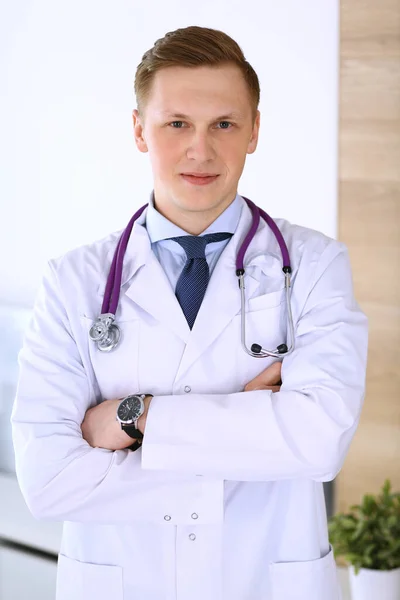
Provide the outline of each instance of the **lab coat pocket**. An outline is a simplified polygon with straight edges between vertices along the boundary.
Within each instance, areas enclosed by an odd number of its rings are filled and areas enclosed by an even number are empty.
[[[97,345],[89,337],[89,332],[94,319],[86,316],[80,316],[87,340],[88,356],[92,372],[98,385],[102,398],[109,400],[121,397],[128,394],[136,393],[140,393],[138,377],[138,361],[139,345],[140,323],[140,319],[133,319],[121,322],[117,322],[121,332],[121,337],[117,346],[109,352],[104,352],[98,349]]]
[[[268,350],[275,350],[281,343],[287,343],[287,334],[285,290],[283,288],[248,299],[246,303],[245,324],[245,338],[247,347],[251,348],[252,344],[257,344]],[[226,338],[225,347],[231,349],[232,360],[225,360],[231,377],[234,373],[232,383],[237,390],[243,390],[247,383],[258,375],[273,362],[278,359],[267,357],[254,357],[247,354],[240,343],[241,335],[242,318],[240,313],[233,318],[232,327],[227,332],[231,336]]]
[[[56,600],[111,600],[123,600],[123,578],[122,567],[118,566],[87,563],[72,559],[60,553],[58,557],[58,561],[56,591]]]
[[[285,288],[281,288],[281,289],[254,297],[248,300],[248,308],[249,312],[261,310],[278,306],[285,300]]]
[[[271,600],[341,600],[341,595],[335,560],[332,546],[330,544],[330,549],[327,555],[319,559],[307,561],[295,562],[282,562],[270,564]]]

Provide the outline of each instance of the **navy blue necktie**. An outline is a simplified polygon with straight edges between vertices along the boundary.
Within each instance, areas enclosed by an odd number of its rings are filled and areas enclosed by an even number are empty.
[[[187,261],[177,282],[175,293],[180,304],[189,326],[191,330],[192,328],[206,291],[209,280],[209,267],[205,255],[205,248],[208,243],[225,240],[231,237],[233,233],[214,233],[201,236],[192,236],[188,235],[171,238],[168,238],[180,244],[186,252],[187,257]]]

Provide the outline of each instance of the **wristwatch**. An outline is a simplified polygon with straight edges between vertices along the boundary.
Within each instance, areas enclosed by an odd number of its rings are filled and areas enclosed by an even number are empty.
[[[122,430],[126,432],[131,437],[137,439],[141,443],[143,439],[143,434],[137,427],[137,422],[140,417],[145,411],[144,399],[147,394],[143,394],[139,395],[129,395],[123,398],[119,404],[117,409],[116,420],[120,422]],[[136,450],[137,445],[134,444]]]

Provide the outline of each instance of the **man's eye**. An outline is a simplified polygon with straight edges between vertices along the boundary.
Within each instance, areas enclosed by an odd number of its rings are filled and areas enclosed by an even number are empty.
[[[221,121],[220,123],[219,121],[219,125],[224,125],[224,126],[220,128],[222,129],[226,129],[231,128],[229,127],[233,125],[229,122],[225,121]],[[227,127],[225,126],[226,124],[227,126]]]
[[[174,127],[172,128],[182,128],[183,122],[181,121],[175,121],[170,124]]]

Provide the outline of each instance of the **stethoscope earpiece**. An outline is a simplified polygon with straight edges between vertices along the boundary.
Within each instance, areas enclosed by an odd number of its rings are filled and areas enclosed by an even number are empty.
[[[256,354],[260,354],[262,350],[262,346],[256,343],[253,343],[251,347],[251,351]],[[279,354],[283,354],[288,352],[288,348],[286,344],[280,344],[276,349]]]

